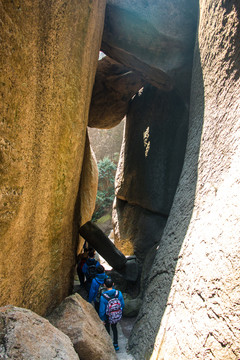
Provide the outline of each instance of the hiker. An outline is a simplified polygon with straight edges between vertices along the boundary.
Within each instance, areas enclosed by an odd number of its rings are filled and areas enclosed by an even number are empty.
[[[89,295],[88,302],[91,303],[94,301],[94,305],[97,312],[98,313],[99,313],[100,299],[102,292],[107,290],[104,283],[105,278],[107,278],[107,275],[105,274],[105,270],[103,266],[101,265],[100,264],[97,268],[97,272],[96,276],[92,281],[90,290]]]
[[[79,255],[78,255],[77,272],[80,284],[80,285],[84,286],[85,278],[84,274],[82,270],[83,266],[85,263],[88,257],[88,249],[86,248],[84,248],[84,252]]]
[[[95,277],[97,273],[97,267],[101,264],[96,260],[94,258],[95,253],[94,250],[90,250],[88,254],[88,258],[82,268],[82,272],[85,274],[86,278],[86,289],[88,293],[89,293],[92,281]]]
[[[99,314],[100,318],[104,323],[106,330],[110,335],[110,324],[112,329],[113,335],[113,345],[116,351],[120,350],[119,349],[118,342],[118,337],[117,324],[120,320],[122,316],[122,311],[124,307],[124,300],[121,291],[116,290],[112,287],[114,286],[113,281],[109,276],[104,281],[107,291],[102,294],[100,299],[100,303]]]

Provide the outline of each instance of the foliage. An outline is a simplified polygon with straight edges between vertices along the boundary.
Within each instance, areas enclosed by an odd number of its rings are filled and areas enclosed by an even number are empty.
[[[107,211],[108,211],[111,206],[114,199],[114,182],[116,169],[116,165],[108,157],[104,157],[103,160],[98,161],[98,172],[99,170],[98,188],[96,202],[95,211],[93,217],[93,221],[95,221],[103,215]]]

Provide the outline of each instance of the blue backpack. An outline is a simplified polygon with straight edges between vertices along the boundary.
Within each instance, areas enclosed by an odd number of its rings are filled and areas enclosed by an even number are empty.
[[[97,266],[96,268],[97,261],[94,259],[89,259],[86,261],[87,267],[88,265],[87,269],[86,276],[87,281],[92,281],[95,277],[97,273]]]

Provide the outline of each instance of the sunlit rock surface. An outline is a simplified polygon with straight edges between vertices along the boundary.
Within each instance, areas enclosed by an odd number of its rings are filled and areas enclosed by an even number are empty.
[[[69,337],[73,343],[75,349],[81,360],[115,360],[117,359],[114,347],[113,346],[111,337],[108,334],[103,324],[93,306],[82,298],[80,295],[76,294],[66,298],[53,312],[48,318],[50,322]]]
[[[239,358],[240,345],[239,312],[239,299],[240,295],[239,280],[240,245],[239,241],[240,225],[240,214],[239,210],[240,196],[239,174],[240,128],[239,120],[240,114],[240,103],[239,92],[240,84],[239,31],[240,5],[238,1],[223,2],[215,1],[200,1],[200,16],[199,31],[196,44],[192,84],[189,137],[183,171],[169,219],[152,270],[146,295],[130,341],[130,346],[137,359],[203,359],[234,360]]]
[[[189,85],[187,79],[191,78],[192,58],[197,20],[197,1],[193,0],[155,0],[151,1],[139,0],[108,0],[106,10],[105,24],[103,36],[102,51],[116,60],[144,74],[150,83],[165,90],[170,90],[174,83],[183,95],[188,97]]]
[[[150,248],[155,244],[159,243],[167,220],[167,217],[160,214],[154,213],[137,205],[131,205],[126,201],[116,198],[114,204],[112,214],[112,220],[114,231],[114,244],[126,255],[130,255],[135,254],[140,262],[143,262]]]
[[[61,331],[55,327],[46,320],[30,310],[12,306],[0,307],[0,358],[3,359],[35,360],[44,359],[69,360],[78,360],[79,358],[70,339]]]
[[[98,170],[96,158],[94,153],[90,145],[88,135],[86,139],[84,158],[83,161],[81,177],[79,193],[79,199],[80,213],[79,226],[83,225],[87,222],[91,220],[95,207],[95,202],[97,193],[98,181]]]
[[[1,205],[0,218],[0,266],[1,281],[0,304],[4,305],[9,303],[30,308],[42,315],[62,300],[71,291],[73,270],[75,259],[76,229],[73,225],[74,209],[78,190],[84,152],[89,107],[101,40],[105,7],[105,0],[87,1],[89,0],[66,2],[59,0],[53,2],[38,0],[20,2],[0,1],[1,23],[1,38],[2,42],[0,58],[1,80],[1,112],[0,124],[1,140],[0,169],[1,173],[0,192]]]
[[[88,126],[96,128],[107,129],[111,128],[119,124],[126,114],[127,112],[129,102],[139,89],[143,86],[144,82],[141,78],[141,74],[135,72],[125,66],[122,65],[108,57],[104,57],[103,59],[99,60],[97,70],[89,114],[89,119]]]

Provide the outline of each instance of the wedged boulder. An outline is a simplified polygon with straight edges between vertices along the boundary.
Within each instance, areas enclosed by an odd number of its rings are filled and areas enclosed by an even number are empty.
[[[131,255],[135,254],[140,262],[143,262],[150,248],[161,241],[160,240],[168,217],[155,213],[154,213],[139,206],[129,204],[125,201],[115,198],[112,214],[112,220],[114,232],[114,242],[118,249],[122,251],[126,255]]]
[[[91,146],[89,142],[89,139],[87,135],[85,146],[85,149],[82,168],[81,178],[79,190],[80,213],[79,226],[81,226],[92,219],[92,216],[94,211],[98,185],[98,168],[96,158]]]
[[[189,89],[189,82],[191,74],[192,58],[198,15],[198,5],[196,0],[155,0],[151,1],[139,0],[132,1],[126,0],[108,0],[106,10],[105,22],[102,45],[102,51],[109,56],[118,61],[134,69],[139,71],[146,76],[147,80],[154,85],[166,90],[170,90],[174,82],[178,87],[183,93],[188,93]],[[171,77],[172,81],[166,75]]]
[[[48,319],[52,324],[67,335],[68,335],[72,342],[76,351],[78,354],[81,360],[116,360],[117,358],[111,339],[97,313],[91,304],[86,302],[80,295],[76,294],[66,298],[50,315]]]
[[[240,34],[240,1],[220,2],[216,0],[200,0],[199,28],[195,51],[192,86],[189,133],[184,166],[169,218],[155,258],[142,306],[129,342],[130,349],[134,352],[134,357],[139,360],[148,359],[202,359],[235,360],[239,358],[240,349],[239,304],[240,293],[239,280],[240,246],[239,238],[240,228],[240,184],[239,180],[240,124],[239,90],[240,86],[239,38]]]
[[[137,92],[143,86],[144,82],[139,73],[135,72],[110,58],[106,56],[103,59],[99,60],[93,90],[91,103],[89,113],[89,117],[88,126],[93,128],[108,129],[117,125],[123,119],[127,112],[130,100]]]
[[[68,336],[55,327],[47,320],[27,309],[11,306],[0,307],[0,359],[7,359],[30,360],[48,359],[65,360],[78,360],[79,358],[75,351],[72,343]]]
[[[85,145],[85,140],[88,115],[102,34],[106,0],[97,0],[93,2],[88,0],[64,2],[60,0],[51,1],[33,0],[20,2],[0,1],[1,24],[0,35],[3,45],[0,49],[1,89],[0,152],[0,171],[1,175],[0,190],[0,264],[1,282],[0,305],[12,304],[26,307],[44,315],[62,301],[71,291],[73,279],[77,233],[77,225],[74,218],[75,205],[78,192]]]

